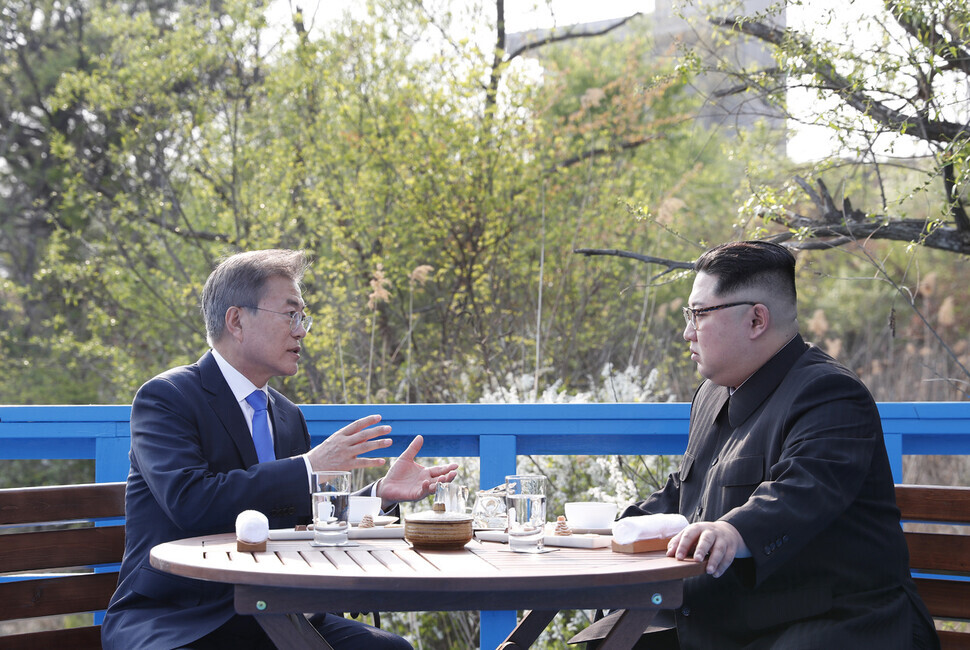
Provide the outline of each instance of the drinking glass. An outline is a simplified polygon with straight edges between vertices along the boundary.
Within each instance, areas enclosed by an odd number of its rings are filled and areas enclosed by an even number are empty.
[[[466,504],[468,493],[468,488],[454,482],[444,483],[438,482],[434,499],[435,504],[439,503],[444,504],[446,512],[465,514]]]
[[[546,521],[546,478],[541,475],[508,475],[506,479],[506,498],[508,522],[508,537],[510,550],[518,552],[543,552],[544,529]]]
[[[336,546],[348,544],[348,522],[351,475],[349,471],[314,471],[314,489],[312,495],[314,530],[313,546]]]

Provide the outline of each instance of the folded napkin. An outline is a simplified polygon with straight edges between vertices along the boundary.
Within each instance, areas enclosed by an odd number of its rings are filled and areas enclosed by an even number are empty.
[[[650,515],[627,517],[613,523],[612,529],[614,542],[621,545],[634,543],[639,540],[665,538],[672,537],[689,524],[684,515],[676,514],[654,514]]]
[[[238,514],[235,524],[237,539],[247,543],[259,543],[264,542],[268,539],[269,533],[269,528],[268,519],[263,513],[253,510],[246,510]]]

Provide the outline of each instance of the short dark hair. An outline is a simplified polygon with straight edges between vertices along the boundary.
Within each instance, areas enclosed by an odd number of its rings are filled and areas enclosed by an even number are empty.
[[[719,296],[750,288],[762,288],[768,292],[791,301],[794,306],[797,298],[795,283],[795,258],[786,247],[771,242],[752,240],[725,243],[708,250],[698,258],[694,265],[694,271],[706,273],[718,279],[714,290]]]
[[[307,255],[300,250],[268,249],[234,254],[222,260],[210,274],[204,286],[201,296],[201,309],[205,322],[207,339],[211,345],[221,338],[225,329],[225,314],[231,306],[256,306],[260,302],[265,284],[271,277],[282,277],[300,283],[308,267]]]

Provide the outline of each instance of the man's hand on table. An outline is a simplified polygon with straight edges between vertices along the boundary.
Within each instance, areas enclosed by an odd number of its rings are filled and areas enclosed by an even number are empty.
[[[669,541],[666,556],[682,560],[691,555],[695,561],[702,562],[707,559],[706,572],[716,578],[721,577],[737,556],[750,554],[738,530],[724,520],[713,522],[699,522],[688,525]]]
[[[382,510],[397,502],[418,500],[434,492],[438,483],[448,483],[456,477],[458,465],[454,463],[426,468],[416,462],[415,458],[423,444],[423,436],[417,435],[405,451],[393,462],[386,475],[380,481],[377,487],[376,495],[382,498]]]

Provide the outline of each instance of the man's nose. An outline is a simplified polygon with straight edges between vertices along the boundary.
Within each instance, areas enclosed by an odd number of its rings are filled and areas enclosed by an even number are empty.
[[[696,341],[696,329],[689,324],[686,324],[682,335],[685,341]]]

